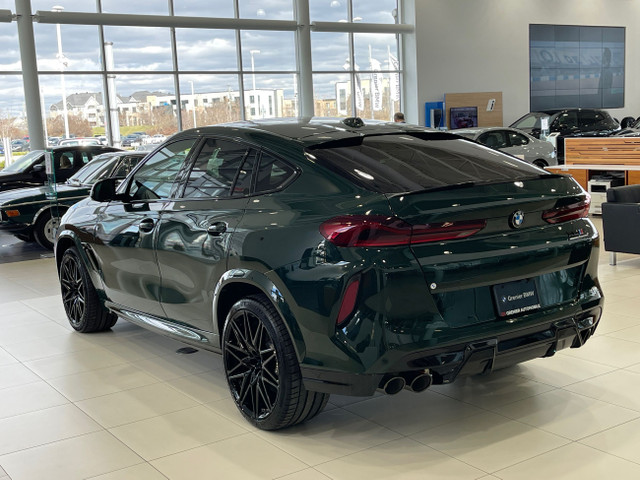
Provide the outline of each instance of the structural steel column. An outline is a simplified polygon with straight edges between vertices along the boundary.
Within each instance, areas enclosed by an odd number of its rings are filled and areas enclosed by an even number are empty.
[[[34,36],[30,0],[15,0],[20,53],[21,57],[25,104],[31,148],[32,150],[41,149],[45,149],[46,143],[44,136],[43,123],[43,117],[41,109],[41,103]]]
[[[298,0],[295,2],[296,8],[296,19],[298,23],[298,28],[296,32],[296,48],[297,66],[299,73],[298,92],[299,90],[299,110],[298,115],[302,117],[310,117],[314,116],[313,80],[312,75],[310,27],[309,0]]]

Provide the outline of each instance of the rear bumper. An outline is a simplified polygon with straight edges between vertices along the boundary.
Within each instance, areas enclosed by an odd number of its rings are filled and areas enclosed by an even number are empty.
[[[399,360],[391,364],[385,372],[373,374],[358,374],[320,368],[315,366],[301,365],[304,384],[308,390],[334,394],[358,396],[372,396],[385,374],[398,374],[406,372],[427,371],[432,375],[434,384],[444,384],[453,382],[457,377],[486,373],[532,359],[553,356],[558,350],[581,347],[589,339],[596,329],[602,313],[601,306],[597,306],[572,317],[554,321],[550,323],[470,342],[432,349],[409,352],[401,356]]]

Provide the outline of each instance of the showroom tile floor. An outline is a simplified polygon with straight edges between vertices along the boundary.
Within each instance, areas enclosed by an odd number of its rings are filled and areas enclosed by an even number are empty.
[[[89,335],[74,334],[67,324],[59,296],[54,261],[48,258],[0,265],[0,480],[46,480],[99,479],[105,480],[206,479],[284,479],[288,480],[357,479],[569,479],[640,478],[640,256],[620,255],[617,267],[608,266],[608,253],[600,257],[600,277],[607,299],[606,311],[596,336],[582,349],[561,352],[553,358],[532,361],[488,376],[465,379],[448,386],[436,386],[419,395],[404,391],[393,397],[379,395],[368,399],[332,397],[325,411],[307,424],[274,434],[255,430],[240,417],[228,395],[219,356],[201,351],[192,355],[175,354],[182,345],[121,321],[108,333]]]

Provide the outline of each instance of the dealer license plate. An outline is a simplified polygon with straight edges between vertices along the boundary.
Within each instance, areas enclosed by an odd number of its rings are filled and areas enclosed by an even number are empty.
[[[495,298],[499,316],[504,317],[519,314],[538,309],[540,305],[535,280],[533,279],[522,280],[495,285],[493,288],[494,298]]]

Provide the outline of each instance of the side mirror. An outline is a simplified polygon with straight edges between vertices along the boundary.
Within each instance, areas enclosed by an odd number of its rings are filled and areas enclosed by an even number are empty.
[[[31,170],[32,175],[35,177],[39,177],[43,175],[45,171],[45,165],[41,163],[34,165]]]
[[[121,179],[112,178],[108,178],[99,181],[94,184],[91,191],[90,196],[91,199],[98,202],[107,202],[118,199],[122,196],[116,194],[116,190],[118,185],[121,181]]]

